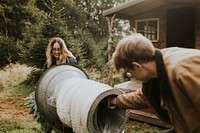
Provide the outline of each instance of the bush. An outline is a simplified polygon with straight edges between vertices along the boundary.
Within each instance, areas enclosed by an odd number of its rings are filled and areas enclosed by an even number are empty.
[[[39,69],[36,69],[32,70],[32,71],[27,77],[27,78],[23,83],[23,84],[28,85],[36,85],[38,81],[44,72],[44,70]]]
[[[1,50],[0,55],[1,58],[0,63],[0,67],[6,66],[7,64],[16,62],[18,58],[18,50],[15,40],[13,38],[4,36],[0,36],[0,52]]]

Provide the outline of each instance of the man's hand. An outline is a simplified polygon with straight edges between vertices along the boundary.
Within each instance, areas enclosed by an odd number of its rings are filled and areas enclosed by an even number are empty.
[[[117,101],[116,103],[117,96],[110,96],[108,99],[108,108],[113,109],[115,109],[117,106]]]

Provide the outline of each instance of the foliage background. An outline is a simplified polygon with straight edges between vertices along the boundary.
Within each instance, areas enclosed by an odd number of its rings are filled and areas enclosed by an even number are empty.
[[[62,37],[65,41],[68,47],[74,54],[76,56],[80,66],[88,68],[89,67],[94,67],[101,68],[108,62],[107,55],[107,51],[108,29],[106,18],[102,14],[104,10],[110,8],[119,4],[126,0],[95,0],[97,1],[89,0],[18,0],[14,0],[10,1],[6,0],[0,0],[0,55],[2,58],[0,62],[0,67],[5,66],[10,63],[20,62],[32,66],[39,68],[42,68],[45,61],[45,53],[46,47],[50,38],[56,36]],[[115,26],[113,30],[116,35],[115,41],[117,41],[121,34],[122,28],[119,24],[117,19]]]

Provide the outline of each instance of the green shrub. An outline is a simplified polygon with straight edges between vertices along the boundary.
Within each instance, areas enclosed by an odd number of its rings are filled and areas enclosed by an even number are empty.
[[[0,36],[0,56],[1,58],[0,63],[0,67],[6,66],[7,64],[16,62],[18,57],[18,48],[17,48],[15,40],[13,38],[4,36]]]
[[[36,85],[38,81],[44,72],[44,70],[40,69],[36,69],[38,70],[33,70],[27,77],[27,79],[21,84],[30,85]]]

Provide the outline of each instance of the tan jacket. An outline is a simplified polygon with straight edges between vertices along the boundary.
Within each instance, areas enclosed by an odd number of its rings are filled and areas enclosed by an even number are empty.
[[[167,111],[170,118],[171,123],[175,129],[177,133],[200,133],[200,50],[171,47],[173,48],[166,48],[161,51],[166,69],[172,94],[174,98],[175,103],[169,98],[167,102],[161,98],[160,106]],[[132,108],[136,109],[144,107],[150,103],[145,97],[141,89],[133,93],[121,95],[117,97],[117,106],[125,108]]]

